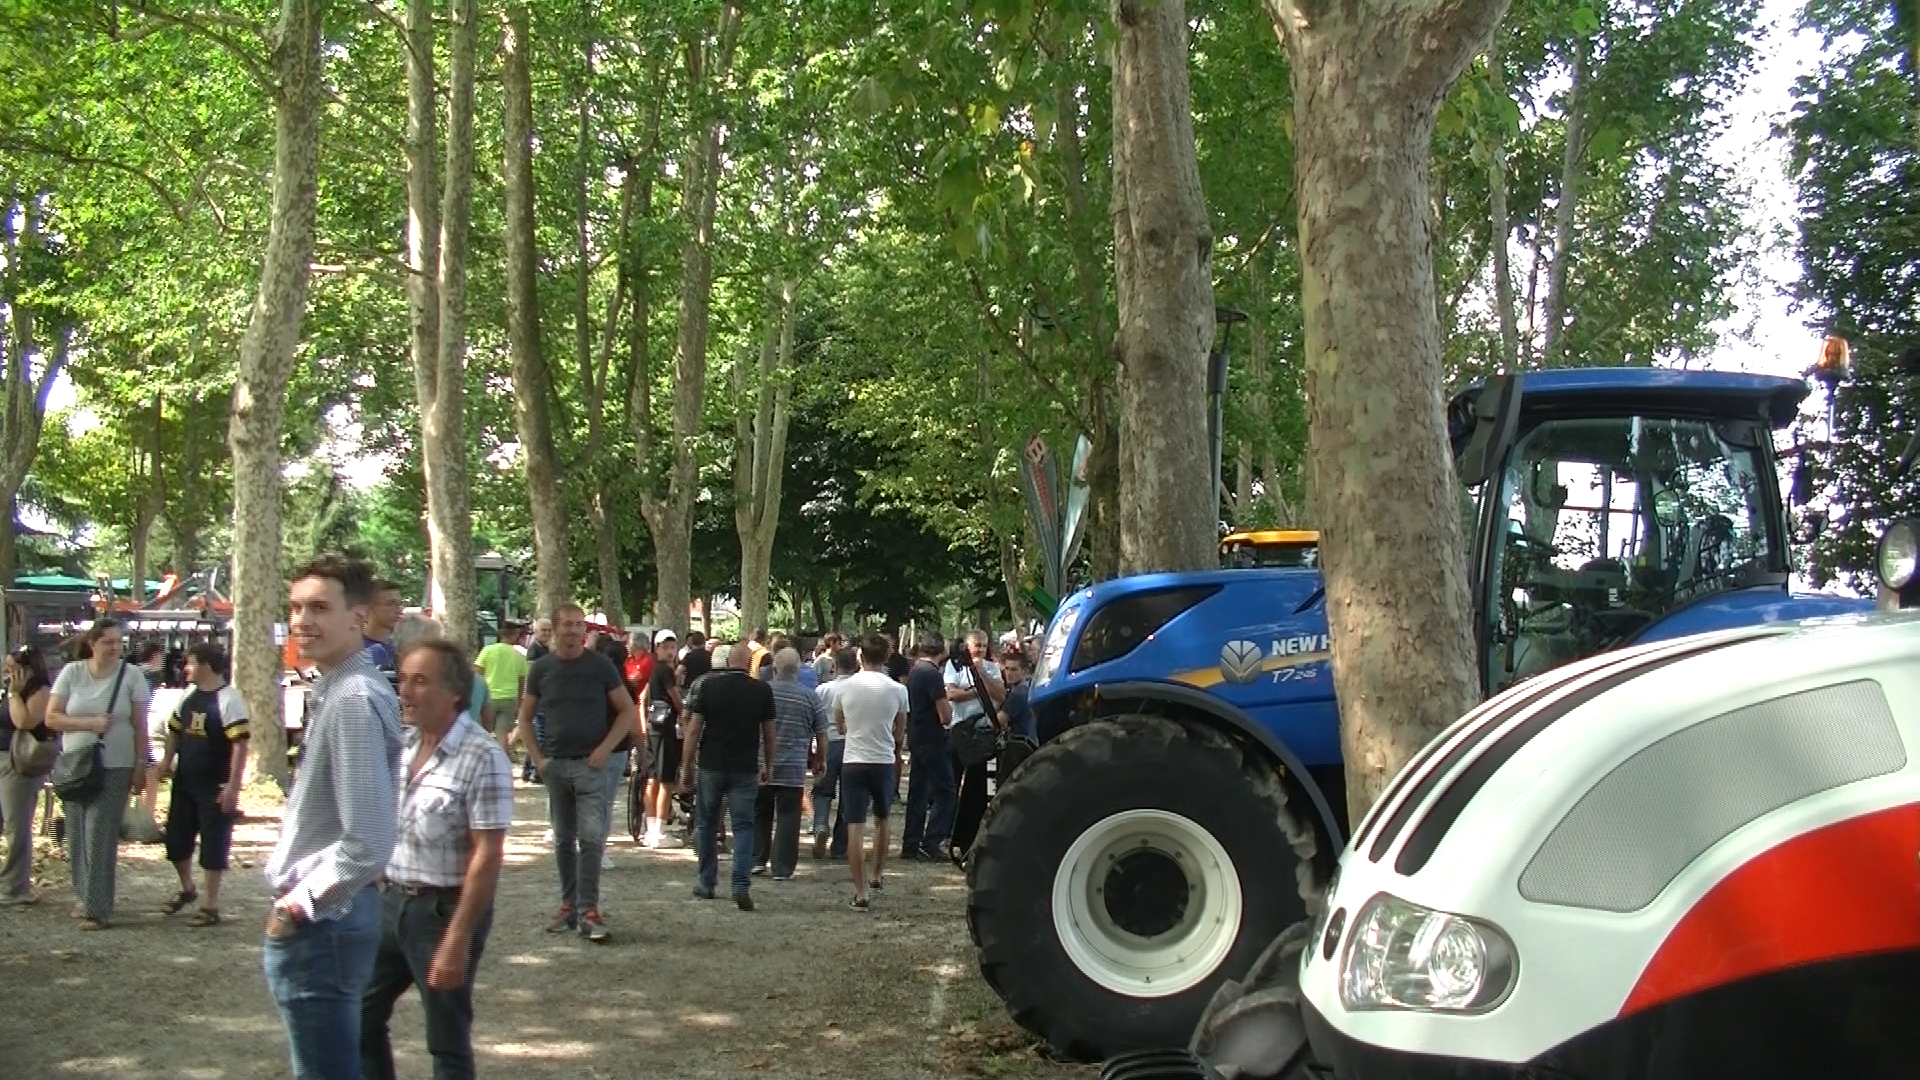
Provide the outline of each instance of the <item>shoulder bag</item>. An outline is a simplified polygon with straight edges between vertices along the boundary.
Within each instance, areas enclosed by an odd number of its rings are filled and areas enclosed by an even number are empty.
[[[86,803],[98,796],[104,785],[103,743],[106,736],[104,732],[84,746],[61,751],[49,775],[50,784],[55,794],[65,802]],[[127,666],[122,661],[116,674],[107,708],[107,716],[111,719]]]
[[[8,750],[12,767],[16,774],[24,777],[35,778],[45,776],[52,768],[59,753],[59,739],[46,730],[43,722],[39,728],[27,729],[16,726]]]

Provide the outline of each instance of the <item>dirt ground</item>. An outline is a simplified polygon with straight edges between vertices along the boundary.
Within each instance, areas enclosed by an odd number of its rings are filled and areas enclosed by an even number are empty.
[[[613,868],[603,876],[603,909],[615,936],[607,946],[542,931],[558,899],[555,872],[544,844],[545,801],[538,788],[519,789],[492,933],[477,977],[475,1041],[481,1075],[521,1077],[736,1076],[802,1077],[1093,1076],[1095,1069],[1054,1062],[1010,1021],[978,974],[963,923],[964,886],[958,870],[924,863],[889,864],[887,885],[868,916],[847,909],[851,888],[844,865],[810,861],[806,849],[794,882],[755,881],[756,912],[692,899],[692,850],[647,851],[630,842],[616,812]],[[122,844],[115,923],[107,932],[80,932],[69,918],[72,898],[64,855],[42,839],[35,874],[39,905],[0,910],[0,986],[15,1022],[0,1026],[0,1077],[284,1077],[290,1073],[284,1036],[261,975],[261,929],[267,906],[260,870],[278,833],[279,797],[269,785],[249,791],[222,902],[225,925],[197,930],[158,911],[178,885],[159,845]],[[396,1008],[393,1036],[400,1076],[430,1076],[418,1003],[410,994]]]

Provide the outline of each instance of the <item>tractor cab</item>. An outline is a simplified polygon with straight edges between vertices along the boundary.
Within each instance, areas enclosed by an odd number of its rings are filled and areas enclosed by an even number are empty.
[[[1484,689],[1490,694],[1568,662],[1635,642],[1753,622],[1760,607],[1783,601],[1792,569],[1772,432],[1791,423],[1808,388],[1798,380],[1748,374],[1646,370],[1528,372],[1518,387],[1499,379],[1461,394],[1452,405],[1453,434],[1472,488],[1476,630]],[[1502,400],[1482,402],[1489,391]]]

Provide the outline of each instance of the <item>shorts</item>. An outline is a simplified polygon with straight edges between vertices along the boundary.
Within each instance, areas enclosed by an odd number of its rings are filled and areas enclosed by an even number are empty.
[[[518,702],[506,700],[491,700],[483,707],[486,720],[486,727],[497,735],[509,735],[513,730],[517,720]]]
[[[184,862],[194,851],[197,838],[200,868],[207,871],[224,872],[228,867],[234,818],[218,806],[218,788],[194,788],[180,785],[176,782],[171,791],[164,834],[166,857],[170,863]]]
[[[840,794],[843,818],[848,825],[865,824],[870,806],[874,817],[882,822],[888,818],[896,787],[894,768],[891,764],[845,763],[842,767],[840,782]]]
[[[658,781],[670,785],[677,783],[681,763],[682,741],[672,724],[663,728],[649,728],[647,769],[649,775]]]

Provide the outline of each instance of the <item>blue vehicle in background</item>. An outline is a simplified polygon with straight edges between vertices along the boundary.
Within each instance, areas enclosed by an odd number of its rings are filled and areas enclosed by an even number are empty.
[[[1031,690],[1043,745],[1003,781],[968,859],[968,922],[983,973],[1017,1020],[1067,1056],[1095,1061],[1129,1049],[1184,1044],[1211,996],[1322,896],[1347,830],[1339,729],[1321,580],[1316,569],[1229,569],[1130,577],[1102,583],[1066,598],[1049,625]],[[1474,634],[1484,694],[1606,649],[1725,628],[1867,610],[1872,602],[1791,592],[1788,519],[1774,437],[1795,418],[1810,388],[1794,378],[1656,369],[1589,369],[1495,377],[1454,397],[1448,411],[1470,547]]]

